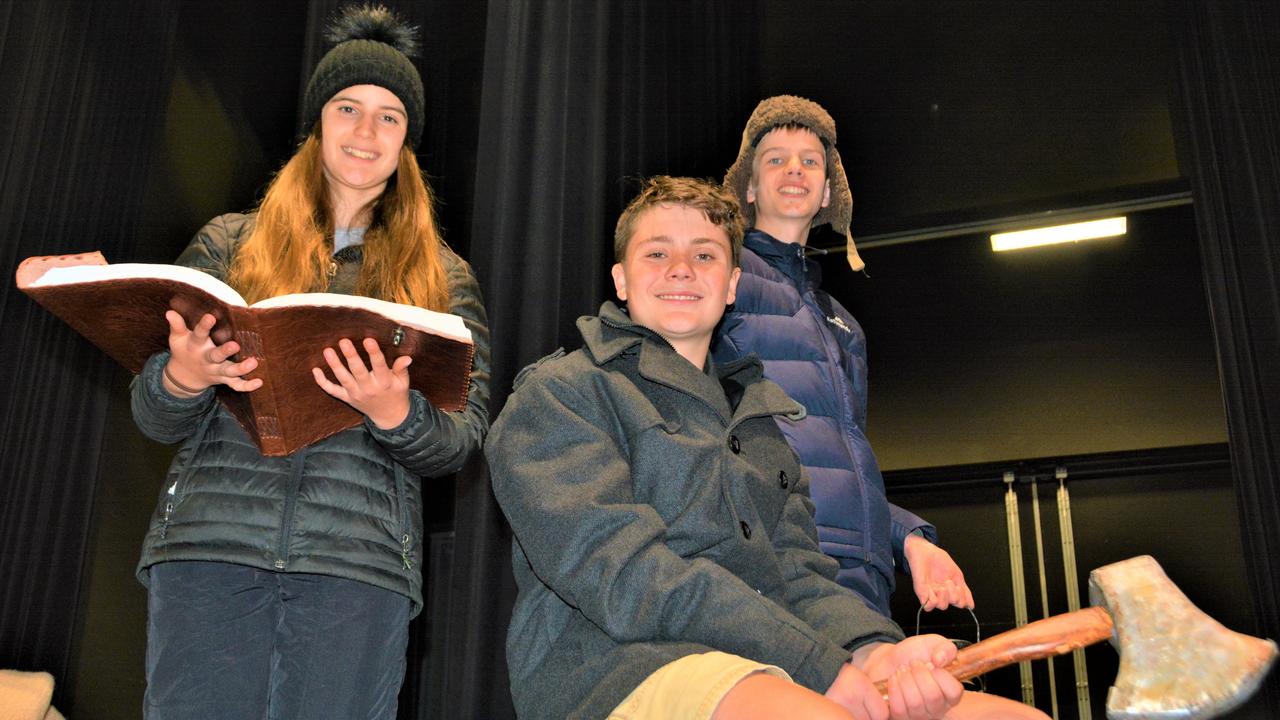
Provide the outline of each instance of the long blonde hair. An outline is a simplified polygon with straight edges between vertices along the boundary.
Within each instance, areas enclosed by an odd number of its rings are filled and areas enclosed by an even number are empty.
[[[334,226],[321,152],[320,126],[318,122],[303,144],[271,182],[257,210],[256,223],[249,237],[238,247],[227,281],[250,303],[282,294],[325,291],[328,283],[328,269],[332,260]],[[371,207],[371,223],[364,237],[363,262],[355,290],[355,294],[443,311],[449,310],[447,279],[439,255],[443,243],[436,225],[433,197],[408,143],[400,149],[397,169]]]

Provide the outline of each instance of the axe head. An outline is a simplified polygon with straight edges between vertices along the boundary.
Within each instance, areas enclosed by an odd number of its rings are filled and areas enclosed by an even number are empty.
[[[1090,575],[1090,597],[1092,604],[1106,608],[1113,618],[1115,631],[1112,640],[1120,656],[1119,673],[1106,701],[1107,715],[1111,720],[1168,719],[1190,720],[1216,717],[1240,705],[1257,689],[1277,654],[1276,643],[1231,631],[1198,609],[1168,578],[1153,557],[1141,556],[1095,569]]]

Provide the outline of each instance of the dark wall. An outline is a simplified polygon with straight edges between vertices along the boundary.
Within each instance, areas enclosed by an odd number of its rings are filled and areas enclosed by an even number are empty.
[[[828,288],[849,307],[867,331],[871,384],[868,432],[883,468],[897,469],[1046,456],[1225,442],[1226,429],[1215,353],[1191,206],[1181,206],[1129,214],[1129,233],[1125,237],[1004,253],[992,253],[987,235],[956,237],[869,249],[863,253],[868,275],[850,273],[842,255],[823,259]]]

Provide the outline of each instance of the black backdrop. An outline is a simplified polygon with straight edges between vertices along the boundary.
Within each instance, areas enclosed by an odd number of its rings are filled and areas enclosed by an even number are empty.
[[[1263,637],[1280,638],[1280,493],[1276,492],[1280,475],[1280,48],[1280,10],[1275,3],[1178,0],[1170,3],[1176,45],[1179,98],[1173,114],[1179,126],[1180,163],[1192,181],[1203,265],[1218,353],[1245,557],[1253,603]],[[1280,708],[1280,673],[1272,672],[1265,687],[1273,717]]]
[[[430,108],[422,159],[439,193],[449,241],[477,265],[495,334],[494,411],[519,367],[571,339],[572,320],[604,299],[611,222],[629,191],[626,178],[658,171],[717,176],[733,155],[741,122],[761,93],[752,51],[759,30],[755,2],[646,3],[513,0],[499,3],[404,3],[405,13],[424,26],[424,72]],[[0,270],[7,279],[25,256],[97,248],[113,259],[165,260],[211,213],[245,207],[289,150],[297,92],[316,49],[305,43],[334,2],[264,9],[251,2],[101,3],[43,0],[0,5],[0,138]],[[1266,2],[1201,3],[1171,2],[1178,46],[1182,163],[1201,200],[1198,218],[1228,408],[1235,475],[1255,604],[1265,633],[1278,636],[1273,531],[1280,517],[1275,496],[1280,308],[1274,245],[1277,211],[1276,15]],[[0,666],[50,670],[60,679],[57,701],[66,709],[76,683],[77,628],[82,627],[96,496],[120,476],[100,463],[121,428],[106,428],[115,371],[96,351],[7,285],[0,301],[0,374],[5,385],[0,409]],[[501,646],[511,594],[506,537],[480,462],[461,475],[453,497],[456,538],[445,635],[447,673],[426,682],[446,685],[447,717],[509,717]],[[409,682],[423,683],[420,659]]]
[[[107,4],[50,3],[7,3],[0,8],[4,31],[0,43],[0,95],[8,99],[0,113],[0,227],[4,227],[0,266],[7,283],[0,301],[0,334],[9,338],[0,353],[4,389],[0,411],[0,666],[46,669],[65,677],[72,650],[95,487],[97,460],[103,440],[110,362],[14,290],[11,279],[18,260],[33,255],[60,252],[69,245],[100,249],[111,258],[133,256],[147,179],[163,120],[176,14],[164,1],[132,2],[126,12]]]

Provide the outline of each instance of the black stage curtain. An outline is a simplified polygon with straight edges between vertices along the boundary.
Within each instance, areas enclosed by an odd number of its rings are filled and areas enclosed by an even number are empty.
[[[169,63],[175,24],[170,4],[157,0],[140,0],[122,6],[65,2],[5,3],[0,10],[0,95],[6,99],[0,112],[0,228],[0,270],[6,286],[0,300],[0,336],[5,337],[0,364],[5,389],[0,395],[0,667],[51,671],[59,681],[55,705],[68,695],[67,669],[73,655],[84,567],[112,362],[14,288],[12,280],[17,263],[27,256],[99,249],[110,259],[131,256],[150,153],[163,123]]]
[[[612,291],[607,272],[612,260],[612,230],[618,214],[637,186],[628,179],[656,173],[720,177],[735,157],[741,127],[758,98],[754,89],[755,3],[725,0],[697,3],[575,2],[571,0],[521,0],[490,5],[487,25],[470,255],[485,291],[494,345],[492,412],[501,410],[517,370],[559,346],[576,347],[574,319],[595,310]],[[482,461],[460,477],[455,504],[456,536],[447,638],[446,718],[508,718],[514,715],[508,693],[503,643],[515,590],[510,568],[510,534],[493,499]]]
[[[1280,243],[1280,49],[1280,6],[1266,0],[1225,1],[1173,0],[1170,5],[1180,80],[1180,102],[1175,105],[1181,165],[1192,182],[1205,278],[1216,339],[1246,563],[1260,634],[1280,639],[1280,500],[1276,485],[1280,477]],[[1280,674],[1273,672],[1265,685],[1271,716],[1280,715]]]

